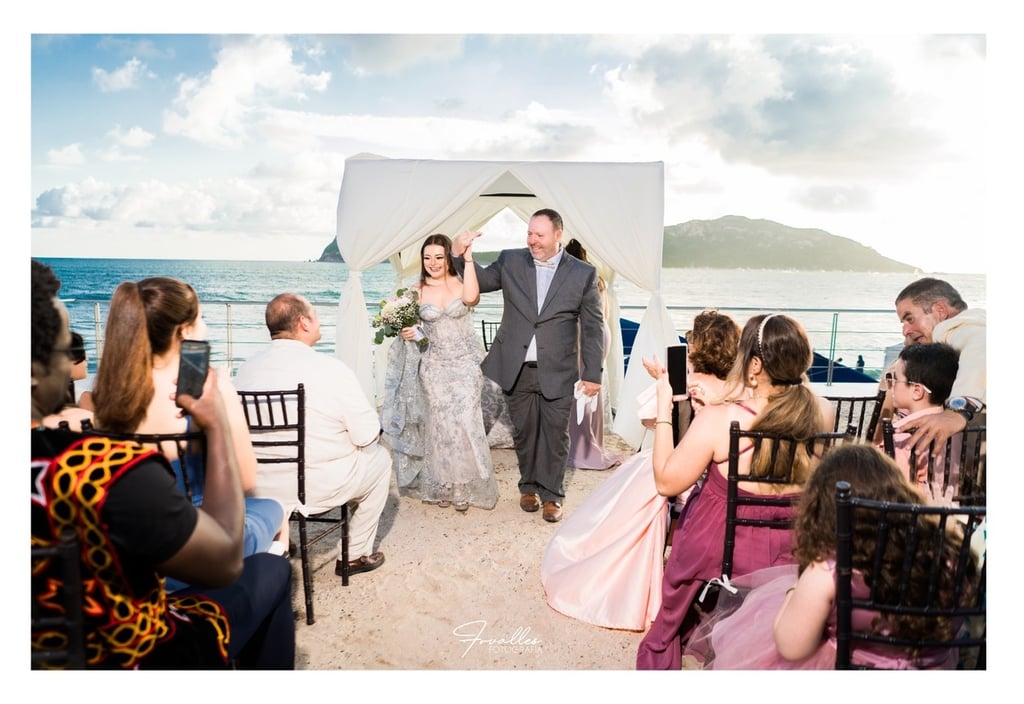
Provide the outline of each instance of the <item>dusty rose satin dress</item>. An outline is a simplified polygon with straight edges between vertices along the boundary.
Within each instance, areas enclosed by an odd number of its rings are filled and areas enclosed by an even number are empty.
[[[627,459],[575,509],[563,521],[545,549],[541,564],[541,579],[549,606],[573,618],[602,627],[640,631],[647,628],[660,606],[669,501],[655,489],[650,449]]]

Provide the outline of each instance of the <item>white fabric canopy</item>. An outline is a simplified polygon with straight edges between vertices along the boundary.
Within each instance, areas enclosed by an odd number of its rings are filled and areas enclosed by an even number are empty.
[[[624,379],[618,303],[612,286],[619,275],[651,294],[632,349],[633,359],[657,355],[663,359],[666,346],[679,342],[660,292],[664,209],[664,171],[662,162],[638,163],[443,161],[381,158],[368,154],[347,158],[338,203],[336,240],[351,273],[339,302],[336,354],[354,370],[369,398],[378,398],[383,384],[375,380],[373,333],[362,286],[362,271],[390,258],[398,281],[419,272],[419,249],[426,236],[440,231],[453,237],[464,230],[478,230],[506,207],[526,222],[535,210],[552,207],[564,217],[564,243],[575,236],[583,245],[609,286],[612,340],[607,362],[610,397],[617,412],[613,430],[634,447],[639,447],[644,431],[637,417],[636,395],[652,382],[640,364],[631,365]]]

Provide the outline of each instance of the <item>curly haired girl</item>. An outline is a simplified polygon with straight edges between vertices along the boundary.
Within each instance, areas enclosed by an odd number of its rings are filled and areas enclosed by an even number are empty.
[[[835,489],[837,481],[849,482],[855,497],[905,504],[924,504],[924,499],[891,459],[870,445],[846,445],[827,454],[806,485],[797,509],[795,555],[798,565],[765,569],[736,581],[751,588],[739,608],[724,606],[701,624],[686,651],[714,669],[833,669],[835,661],[836,591],[835,569],[836,521]],[[921,604],[926,602],[930,568],[937,562],[955,563],[964,537],[948,529],[943,540],[932,540],[940,528],[934,517],[918,516],[916,528],[920,541],[909,580],[910,590],[901,595],[897,592],[906,537],[912,527],[910,519],[901,523],[890,515],[888,547],[878,567],[873,564],[879,528],[874,516],[856,513],[854,522],[853,595],[865,594],[870,584],[878,599],[892,603]],[[956,667],[956,651],[938,650],[911,652],[894,646],[867,644],[854,650],[853,659],[858,664],[887,669],[930,669]],[[947,619],[881,615],[854,611],[854,628],[900,637],[948,639],[956,626]],[[952,576],[944,570],[938,590],[940,602],[949,607],[956,591]],[[974,582],[976,564],[968,564],[967,583]]]

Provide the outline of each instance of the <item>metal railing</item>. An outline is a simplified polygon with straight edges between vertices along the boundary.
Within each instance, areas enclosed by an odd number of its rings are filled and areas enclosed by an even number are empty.
[[[893,309],[790,307],[780,309],[760,307],[718,307],[717,311],[730,315],[741,325],[752,316],[769,311],[784,313],[801,322],[807,332],[815,351],[832,362],[859,369],[877,379],[885,365],[887,348],[904,344],[901,329]],[[668,308],[676,330],[682,334],[691,328],[693,319],[706,308],[693,306],[670,306]],[[619,316],[637,320],[644,310],[644,306],[622,305]]]
[[[858,356],[865,361],[862,371],[876,378],[885,364],[886,347],[903,344],[901,331],[893,309],[843,309],[806,307],[769,310],[790,315],[804,324],[816,352],[832,360],[855,368]],[[227,365],[233,373],[239,364],[269,342],[264,321],[265,302],[203,300],[202,305],[212,349],[212,361],[216,364]],[[82,334],[86,345],[90,373],[94,373],[102,354],[103,328],[109,299],[79,299],[68,302],[73,328]],[[328,353],[335,352],[337,301],[313,300],[322,324],[322,339],[315,348]],[[692,306],[667,306],[675,328],[681,335],[691,327],[693,318],[705,308]],[[502,308],[499,296],[496,303],[484,300],[474,311],[475,320],[500,321]],[[733,317],[740,325],[751,316],[766,311],[765,307],[722,307],[717,310]],[[645,307],[639,305],[621,305],[620,317],[639,321]],[[79,327],[86,317],[90,318],[92,335]],[[376,312],[376,307],[368,307],[368,316]]]

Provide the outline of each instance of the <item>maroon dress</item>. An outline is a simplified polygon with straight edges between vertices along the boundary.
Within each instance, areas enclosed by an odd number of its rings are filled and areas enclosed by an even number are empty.
[[[721,575],[724,540],[728,481],[718,469],[718,463],[711,462],[703,487],[691,494],[673,535],[672,546],[662,583],[662,605],[654,622],[639,646],[636,669],[651,670],[681,670],[681,637],[685,639],[690,633],[679,633],[687,612],[707,580]],[[732,576],[740,576],[768,566],[792,563],[793,531],[737,525]],[[793,520],[794,506],[740,506],[738,515],[747,518],[782,519]]]

